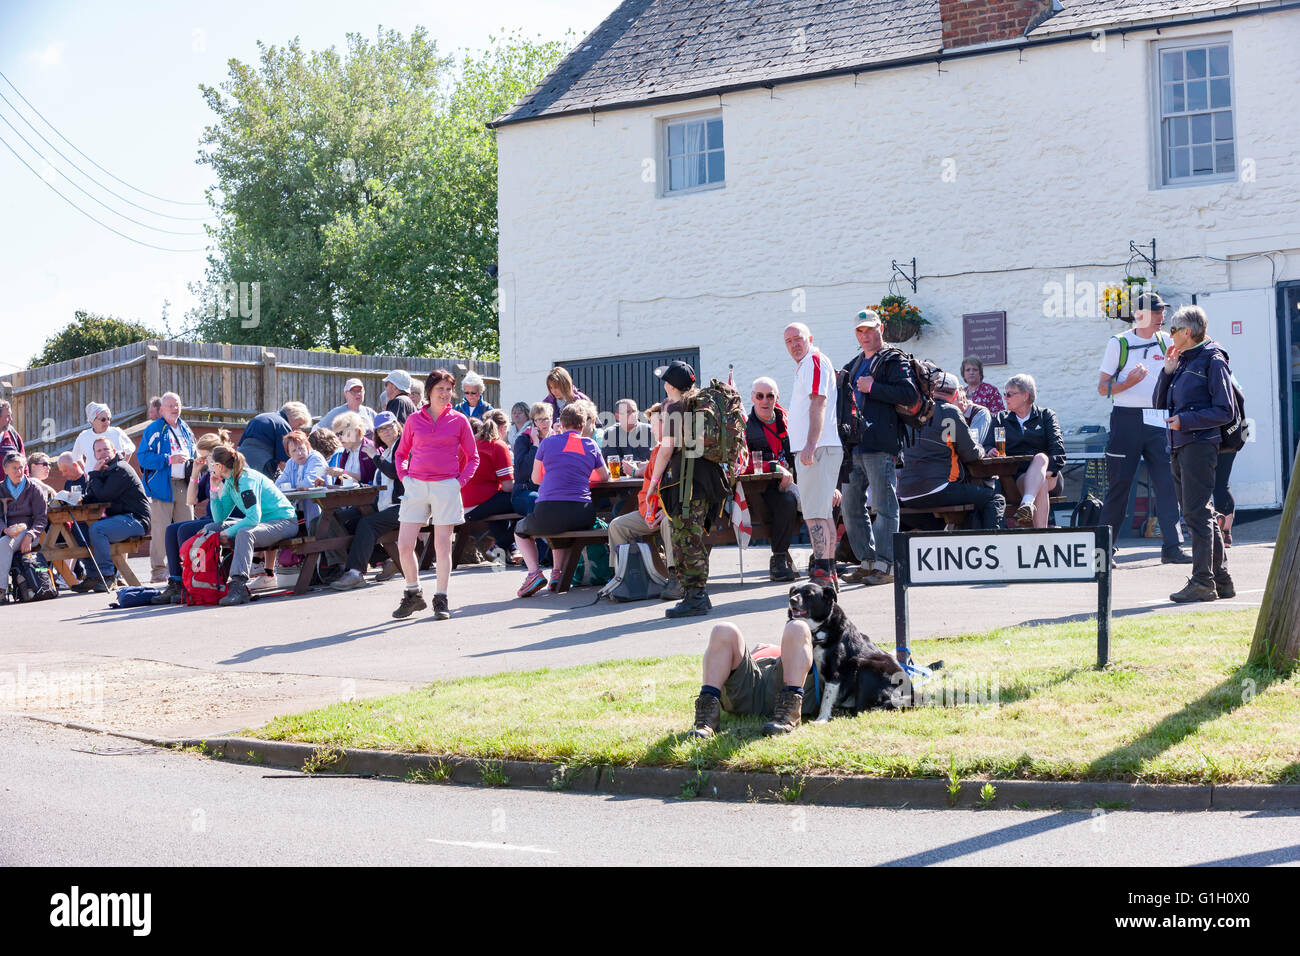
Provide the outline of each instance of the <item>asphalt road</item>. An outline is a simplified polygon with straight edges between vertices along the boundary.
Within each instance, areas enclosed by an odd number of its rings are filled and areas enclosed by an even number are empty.
[[[12,716],[0,716],[0,866],[490,865],[495,866],[665,865],[1004,866],[1252,866],[1300,863],[1300,835],[1295,812],[1189,813],[883,810],[667,800],[320,777],[209,760],[201,756],[136,747],[122,738],[88,734]]]

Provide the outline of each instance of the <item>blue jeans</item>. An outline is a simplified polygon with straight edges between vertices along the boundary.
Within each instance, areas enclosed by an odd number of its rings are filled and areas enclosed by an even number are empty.
[[[93,523],[89,530],[89,545],[100,572],[107,582],[111,583],[117,572],[111,556],[110,545],[133,537],[141,537],[147,533],[143,524],[132,515],[121,514],[102,519]]]
[[[852,457],[852,468],[845,496],[842,503],[842,513],[851,547],[863,566],[874,566],[892,573],[894,557],[893,548],[893,535],[899,530],[899,507],[896,491],[896,472],[894,455],[887,453],[869,453],[853,452]],[[866,504],[868,487],[872,488],[872,496],[876,514],[874,525],[867,520]]]
[[[165,531],[165,545],[169,576],[170,580],[179,583],[182,579],[182,566],[180,552],[180,546],[191,537],[203,529],[208,523],[208,518],[182,522],[169,523]]]

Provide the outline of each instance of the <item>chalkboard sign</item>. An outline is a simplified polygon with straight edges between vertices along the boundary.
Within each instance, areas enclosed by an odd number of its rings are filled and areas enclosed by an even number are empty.
[[[1088,459],[1084,464],[1083,470],[1080,499],[1090,493],[1104,502],[1108,491],[1108,478],[1105,458]]]
[[[1007,365],[1006,328],[1006,312],[963,314],[963,356],[976,356],[986,365]]]

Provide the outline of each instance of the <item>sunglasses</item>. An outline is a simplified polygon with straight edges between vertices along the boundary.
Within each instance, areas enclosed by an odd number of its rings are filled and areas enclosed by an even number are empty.
[[[98,422],[102,422],[106,423],[112,420],[111,416],[100,416],[96,419]]]
[[[552,418],[538,418],[533,420],[534,424],[541,425],[546,424],[548,425],[552,423]]]
[[[1174,334],[1182,331],[1186,331],[1188,327],[1182,326],[1171,326],[1170,330],[1170,334]]]
[[[775,393],[770,393],[754,392],[753,396],[755,400],[761,400],[774,399],[777,397]]]
[[[1022,393],[1019,391],[1012,390],[1014,391],[1008,391],[1004,392],[1004,398],[1010,398],[1014,396]]]

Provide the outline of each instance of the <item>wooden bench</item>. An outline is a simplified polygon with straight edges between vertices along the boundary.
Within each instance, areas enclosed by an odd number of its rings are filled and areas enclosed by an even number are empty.
[[[77,560],[90,561],[93,556],[89,549],[80,545],[49,545],[39,549],[46,559],[58,572],[61,578],[70,586],[77,583],[77,578],[72,574],[70,563]],[[139,586],[140,582],[130,567],[128,557],[142,547],[147,548],[151,538],[147,536],[134,537],[110,544],[110,553],[117,571],[130,586]],[[111,587],[112,581],[105,582]]]

